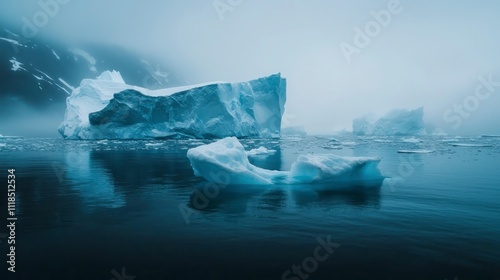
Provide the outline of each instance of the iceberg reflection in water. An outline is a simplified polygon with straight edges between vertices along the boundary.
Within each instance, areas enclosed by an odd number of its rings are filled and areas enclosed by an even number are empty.
[[[111,176],[105,168],[97,162],[91,160],[91,151],[72,151],[65,154],[66,168],[65,173],[60,175],[60,180],[68,180],[71,184],[71,188],[79,193],[83,201],[87,205],[91,205],[103,207],[116,208],[121,207],[125,205],[124,195],[116,190]]]

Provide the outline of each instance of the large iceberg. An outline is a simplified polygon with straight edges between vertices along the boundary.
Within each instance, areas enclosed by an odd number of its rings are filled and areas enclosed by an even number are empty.
[[[286,80],[277,74],[247,82],[233,83],[215,82],[190,86],[155,90],[150,90],[126,84],[119,73],[106,71],[96,79],[84,79],[67,99],[67,107],[63,123],[59,126],[59,131],[65,139],[133,139],[156,138],[221,138],[229,136],[246,137],[271,138],[279,137],[286,98]]]
[[[406,110],[402,109],[391,111],[382,117],[377,119],[372,115],[364,116],[364,117],[353,120],[353,133],[359,135],[426,135],[423,119],[423,107],[413,110]]]
[[[280,171],[263,169],[251,164],[243,146],[236,137],[229,137],[213,143],[196,147],[188,150],[187,155],[196,176],[200,176],[211,182],[229,185],[257,185],[280,184],[310,184],[344,182],[359,182],[380,181],[384,178],[378,168],[380,158],[362,157],[342,157],[331,154],[315,155],[302,155],[293,163],[290,171]]]

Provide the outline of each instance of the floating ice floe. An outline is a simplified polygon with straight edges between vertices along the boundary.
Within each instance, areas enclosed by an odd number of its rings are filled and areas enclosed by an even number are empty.
[[[402,142],[409,143],[419,143],[423,141],[414,137],[409,137],[411,138],[406,138],[402,139]]]
[[[380,143],[392,143],[395,141],[384,139],[374,139],[373,142]]]
[[[457,142],[460,140],[453,138],[445,138],[447,139],[442,139],[436,140],[439,142]]]
[[[276,150],[270,150],[266,148],[261,146],[262,147],[256,148],[258,149],[253,149],[249,151],[246,152],[248,156],[268,155],[272,155],[272,154],[276,153]]]
[[[423,150],[398,150],[398,153],[407,153],[422,154],[426,154],[436,152],[433,150],[427,150],[421,149]]]
[[[313,155],[300,155],[297,160],[293,163],[290,171],[280,171],[264,169],[251,164],[248,159],[247,153],[236,137],[228,137],[213,143],[200,146],[188,150],[187,155],[196,176],[202,177],[209,181],[226,185],[256,185],[279,184],[310,184],[344,182],[380,181],[384,179],[378,167],[380,159],[369,157],[341,157],[333,154]]]
[[[493,147],[493,145],[489,144],[484,144],[468,143],[450,143],[450,145],[457,147]]]
[[[146,143],[145,146],[154,146],[152,147],[157,146],[161,146],[165,144],[163,143]]]

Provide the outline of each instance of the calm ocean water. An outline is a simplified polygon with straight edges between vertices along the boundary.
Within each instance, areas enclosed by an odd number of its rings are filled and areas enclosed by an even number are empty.
[[[7,225],[7,169],[16,168],[16,273],[7,273],[7,230],[4,224],[0,228],[0,259],[3,264],[2,279],[106,279],[123,280],[197,279],[500,279],[500,138],[427,137],[419,138],[342,137],[335,139],[326,136],[275,140],[241,140],[248,150],[262,146],[278,151],[273,155],[253,157],[250,161],[263,168],[287,170],[298,155],[309,153],[329,153],[348,156],[381,156],[380,170],[388,177],[380,187],[330,186],[333,191],[321,191],[307,185],[283,186],[227,186],[210,184],[194,176],[185,154],[188,149],[211,141],[66,141],[54,139],[0,139],[0,172],[4,178],[0,206],[2,223]],[[434,150],[429,154],[405,154],[397,150]],[[488,146],[484,147],[452,146],[461,143]]]

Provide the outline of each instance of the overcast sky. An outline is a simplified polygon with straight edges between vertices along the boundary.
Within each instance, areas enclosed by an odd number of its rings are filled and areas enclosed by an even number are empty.
[[[182,1],[66,0],[68,4],[60,4],[59,9],[39,31],[37,36],[79,42],[99,42],[117,44],[133,50],[155,54],[169,62],[192,83],[204,82],[213,80],[242,81],[280,72],[288,79],[288,93],[287,110],[290,121],[304,124],[308,131],[314,133],[326,133],[343,128],[350,128],[352,119],[370,112],[383,113],[394,108],[410,108],[425,107],[426,120],[450,133],[500,134],[500,85],[494,85],[500,78],[500,1],[444,1],[378,0],[365,1],[289,0],[198,0]],[[33,16],[42,9],[38,1],[2,0],[0,4],[0,18],[18,26],[18,33],[22,33],[23,17],[33,22]],[[359,28],[369,40],[355,40],[355,28]],[[494,86],[479,82],[478,77],[491,78]],[[453,105],[465,103],[466,107],[460,114]],[[377,12],[381,23],[375,23],[372,11]],[[477,87],[481,87],[479,98],[474,95]],[[372,37],[366,35],[366,26]],[[389,13],[391,18],[383,17]]]

